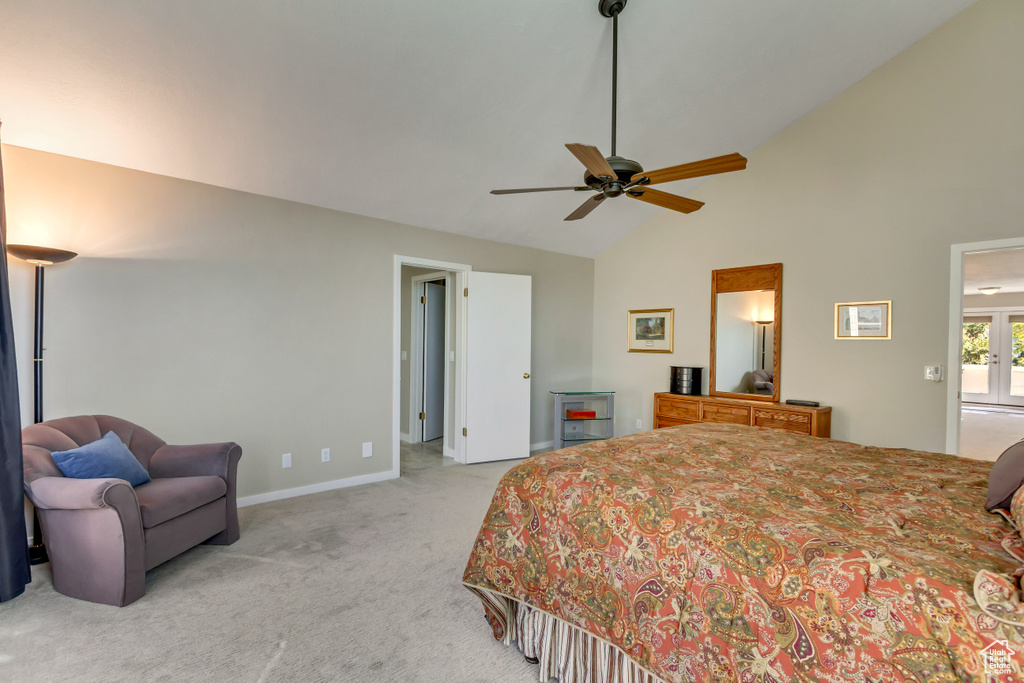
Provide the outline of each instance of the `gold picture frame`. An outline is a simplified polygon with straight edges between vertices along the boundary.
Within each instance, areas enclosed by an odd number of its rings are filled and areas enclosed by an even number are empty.
[[[892,300],[884,301],[850,302],[835,304],[834,335],[835,340],[891,340]]]
[[[628,311],[627,322],[627,352],[668,353],[673,353],[674,335],[674,309],[644,309]]]

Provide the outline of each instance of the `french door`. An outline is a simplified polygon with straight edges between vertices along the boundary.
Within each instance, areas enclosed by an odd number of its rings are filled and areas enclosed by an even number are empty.
[[[979,311],[965,313],[963,320],[962,375],[962,400],[970,402],[1024,406],[1024,311]]]

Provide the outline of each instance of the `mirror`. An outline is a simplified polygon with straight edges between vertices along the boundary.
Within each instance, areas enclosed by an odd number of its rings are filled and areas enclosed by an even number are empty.
[[[780,394],[782,263],[712,271],[710,394],[714,395],[779,402]]]

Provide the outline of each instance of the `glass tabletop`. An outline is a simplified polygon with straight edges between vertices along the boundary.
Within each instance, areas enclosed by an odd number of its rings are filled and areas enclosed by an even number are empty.
[[[614,394],[614,391],[550,391],[550,393],[557,395],[581,395]]]

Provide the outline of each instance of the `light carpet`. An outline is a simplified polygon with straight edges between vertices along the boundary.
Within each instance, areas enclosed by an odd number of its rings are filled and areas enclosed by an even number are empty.
[[[145,597],[122,609],[71,599],[53,591],[47,564],[33,568],[33,580],[23,595],[0,606],[0,681],[467,681],[522,683],[538,680],[538,668],[526,662],[517,649],[494,641],[478,600],[461,586],[461,575],[498,479],[514,462],[442,467],[422,448],[403,468],[402,478],[240,509],[241,539],[231,546],[199,546],[149,572]]]

